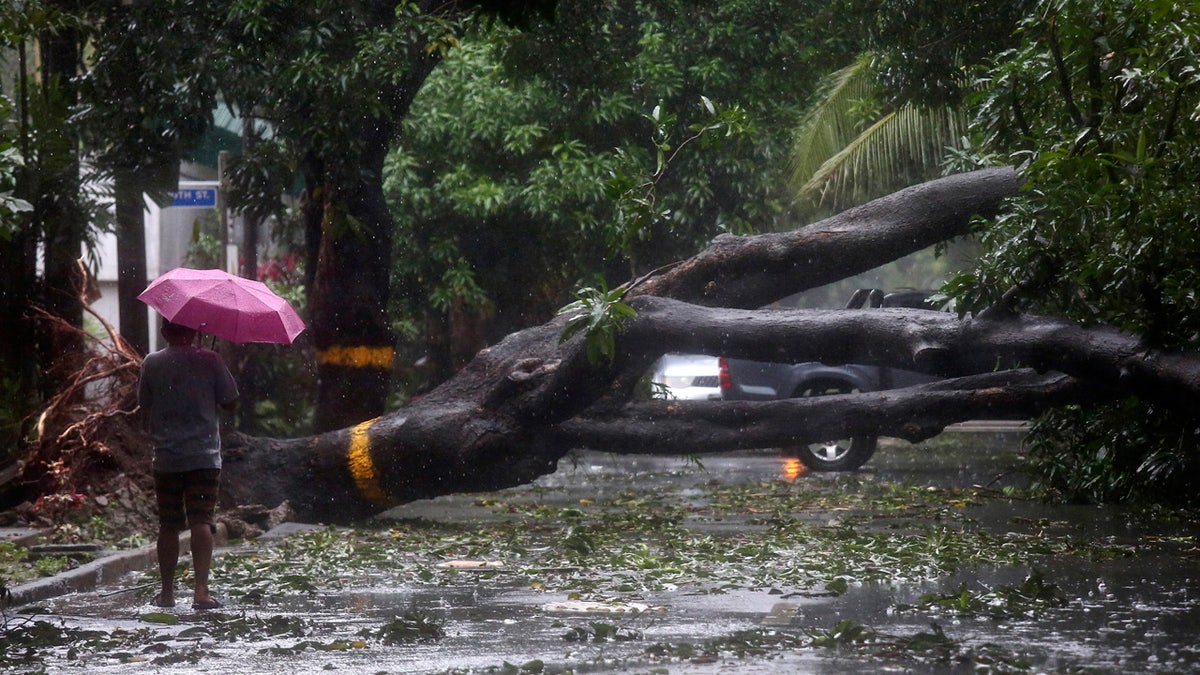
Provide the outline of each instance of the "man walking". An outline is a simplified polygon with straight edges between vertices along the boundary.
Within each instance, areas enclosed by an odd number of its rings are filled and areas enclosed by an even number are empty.
[[[200,610],[217,608],[221,604],[210,595],[208,581],[213,549],[213,519],[217,501],[221,466],[219,408],[232,409],[239,395],[235,381],[218,353],[195,345],[196,333],[194,329],[164,320],[161,333],[168,346],[145,357],[141,369],[138,394],[139,405],[147,412],[150,432],[154,446],[153,468],[160,525],[157,540],[157,554],[162,583],[161,591],[152,601],[159,607],[174,607],[174,577],[179,555],[179,533],[186,528],[190,529],[195,582],[193,608]]]

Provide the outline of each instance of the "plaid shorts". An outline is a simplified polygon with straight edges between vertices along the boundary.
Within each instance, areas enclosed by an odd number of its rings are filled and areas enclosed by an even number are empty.
[[[220,469],[205,469],[181,472],[155,473],[154,478],[160,524],[165,528],[178,531],[201,524],[212,524],[218,497]]]

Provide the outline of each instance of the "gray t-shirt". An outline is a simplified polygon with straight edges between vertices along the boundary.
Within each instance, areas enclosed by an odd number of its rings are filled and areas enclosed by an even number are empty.
[[[154,472],[175,472],[221,468],[218,406],[232,402],[238,398],[236,383],[219,355],[213,351],[192,346],[170,346],[145,356],[141,369],[138,396],[139,405],[148,412],[150,434],[154,443]]]

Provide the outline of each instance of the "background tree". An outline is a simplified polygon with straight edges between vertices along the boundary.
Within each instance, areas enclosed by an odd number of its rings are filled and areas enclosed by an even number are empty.
[[[788,228],[784,174],[792,131],[820,73],[845,60],[857,46],[839,3],[756,0],[737,2],[650,2],[560,3],[556,18],[520,31],[476,23],[428,80],[401,130],[401,143],[389,158],[388,193],[397,221],[397,315],[429,340],[423,351],[437,366],[431,380],[440,381],[471,358],[477,350],[514,330],[544,321],[567,300],[570,287],[597,274],[616,283],[684,257],[717,234]],[[653,203],[626,209],[614,197],[627,192],[643,199],[659,152],[665,161],[702,127],[725,125],[701,140],[722,139],[720,147],[680,152],[654,184]],[[736,127],[749,133],[728,135]]]
[[[1062,314],[1085,324],[1108,323],[1143,335],[1146,349],[1196,348],[1200,339],[1200,314],[1195,310],[1200,284],[1195,262],[1200,258],[1200,222],[1197,215],[1200,129],[1200,53],[1194,36],[1200,35],[1200,13],[1189,3],[1055,0],[1041,2],[1020,25],[1021,46],[1003,53],[979,85],[983,91],[975,123],[984,149],[1007,154],[1011,163],[1022,165],[1029,184],[994,226],[980,230],[986,252],[976,270],[959,278],[953,287],[965,312],[992,306],[1009,310]],[[1197,494],[1200,419],[1166,409],[1160,402],[1132,398],[1104,407],[1067,407],[1038,424],[1032,452],[1046,484],[1072,499],[1100,500]]]
[[[230,77],[224,89],[229,101],[269,122],[285,156],[305,182],[310,325],[317,350],[319,379],[315,423],[317,429],[335,428],[381,414],[390,386],[394,338],[386,313],[389,299],[393,223],[383,196],[383,164],[396,129],[431,70],[457,41],[462,19],[477,9],[520,23],[530,14],[546,10],[553,3],[464,3],[371,1],[351,4],[322,1],[296,5],[290,2],[247,0],[230,4],[220,29],[224,69]]]
[[[797,210],[806,214],[833,212],[862,203],[903,186],[931,178],[939,174],[948,150],[960,148],[966,134],[967,118],[965,108],[956,101],[925,105],[910,101],[885,104],[876,69],[877,58],[870,53],[859,56],[852,64],[828,76],[821,100],[811,108],[799,125],[793,154],[792,179],[796,185]]]
[[[75,82],[86,21],[74,3],[30,2],[0,7],[0,32],[8,61],[6,90],[13,92],[11,116],[5,118],[6,132],[13,139],[7,157],[22,159],[12,170],[11,199],[19,199],[20,212],[7,211],[0,246],[0,308],[6,319],[0,327],[0,372],[14,416],[21,418],[47,397],[53,395],[83,358],[78,329],[82,326],[83,278],[81,260],[94,223],[103,222],[90,196],[84,193],[77,139],[69,122],[75,101]]]
[[[43,22],[36,36],[38,63],[36,87],[24,101],[29,103],[34,135],[28,160],[34,169],[27,174],[36,184],[30,192],[32,227],[41,241],[41,293],[36,305],[47,313],[37,333],[39,371],[43,397],[48,397],[64,386],[84,358],[81,335],[85,282],[81,261],[84,251],[84,240],[91,235],[92,212],[85,194],[77,138],[69,121],[77,102],[77,77],[81,67],[86,21],[80,4],[74,0],[54,0],[46,3],[46,12],[52,17]]]
[[[212,12],[184,0],[158,2],[120,5],[97,17],[91,26],[87,72],[80,79],[80,109],[74,118],[99,179],[112,181],[117,240],[118,300],[122,337],[142,353],[149,351],[149,330],[146,308],[137,298],[147,284],[144,222],[145,194],[164,204],[178,184],[180,162],[210,124],[216,101],[212,70],[204,67]]]
[[[28,408],[27,398],[33,388],[33,360],[29,348],[21,349],[21,335],[29,335],[28,322],[21,318],[25,303],[22,289],[28,289],[27,265],[24,261],[31,256],[26,245],[29,213],[33,206],[17,193],[24,162],[20,147],[19,125],[13,121],[13,105],[9,98],[0,93],[0,146],[0,315],[11,317],[0,331],[0,384],[9,403],[0,407],[0,443],[9,450],[0,456],[5,463],[15,457],[21,433],[21,423]],[[5,13],[13,10],[0,10],[0,45],[14,45],[20,34],[13,18]],[[31,345],[33,340],[25,339],[23,345]]]
[[[988,164],[971,151],[965,99],[972,89],[971,72],[1000,51],[1015,44],[1014,27],[1032,5],[1032,0],[1009,2],[977,1],[946,3],[923,0],[865,0],[853,9],[866,18],[868,51],[827,79],[820,101],[810,109],[797,133],[793,170],[802,214],[830,214],[946,172],[966,171]]]

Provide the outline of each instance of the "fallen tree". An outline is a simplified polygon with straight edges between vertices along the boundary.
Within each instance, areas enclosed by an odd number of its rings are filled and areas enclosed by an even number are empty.
[[[277,505],[287,499],[300,520],[343,522],[365,517],[403,502],[457,492],[490,490],[522,484],[555,470],[559,459],[574,447],[633,453],[689,453],[782,445],[864,433],[921,440],[965,419],[1028,417],[1051,407],[1134,394],[1183,409],[1200,394],[1200,354],[1148,351],[1138,337],[1103,327],[1086,328],[1057,318],[1009,315],[1001,308],[970,319],[927,310],[818,311],[749,309],[854,274],[969,231],[973,216],[994,214],[1004,198],[1018,191],[1021,179],[1011,169],[989,169],[919,185],[793,232],[745,237],[721,236],[695,257],[632,285],[625,295],[638,314],[618,337],[615,359],[597,364],[588,360],[582,337],[559,342],[567,321],[563,317],[513,334],[482,351],[455,377],[407,407],[350,428],[302,439],[282,440],[236,436],[226,442],[225,503]],[[951,377],[935,384],[902,390],[773,402],[634,401],[635,383],[659,355],[670,351],[717,354],[776,361],[817,360],[874,363]]]

